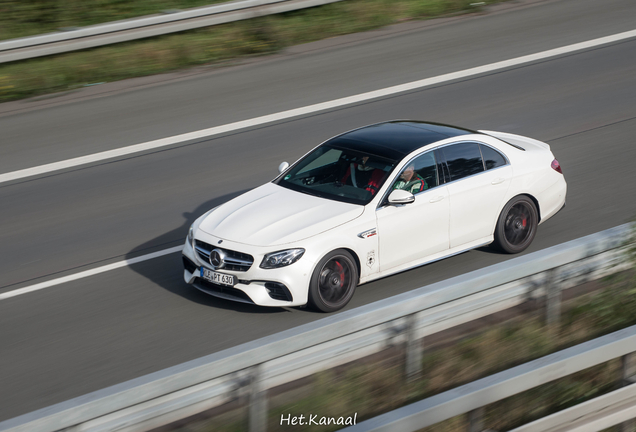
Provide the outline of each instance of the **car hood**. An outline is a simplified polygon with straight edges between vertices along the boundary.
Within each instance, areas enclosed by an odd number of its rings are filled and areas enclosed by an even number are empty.
[[[206,216],[199,226],[200,230],[216,237],[230,241],[257,246],[272,246],[295,242],[317,235],[360,216],[364,210],[363,206],[340,202],[313,196],[287,189],[272,183],[269,183],[244,194],[220,206]]]

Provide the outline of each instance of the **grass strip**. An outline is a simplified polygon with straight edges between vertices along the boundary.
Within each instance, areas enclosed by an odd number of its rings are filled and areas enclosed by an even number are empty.
[[[412,19],[423,19],[478,10],[473,0],[346,0],[341,2],[307,9],[152,38],[74,52],[4,64],[0,64],[0,102],[80,88],[84,86],[136,77],[151,75],[199,65],[224,65],[231,59],[274,53],[286,47],[336,36],[374,29],[394,23]],[[118,3],[123,5],[125,1],[103,0],[104,3]],[[497,3],[503,0],[485,0],[483,4]],[[91,3],[90,8],[99,9],[99,5]],[[0,15],[7,9],[0,6]],[[16,0],[8,3],[24,3]],[[130,3],[146,3],[139,0]],[[25,7],[32,4],[24,1]]]
[[[450,344],[429,350],[423,358],[423,377],[415,382],[404,382],[403,352],[374,363],[356,363],[316,374],[302,391],[287,398],[286,402],[276,403],[276,398],[270,398],[270,406],[268,431],[336,431],[339,426],[303,425],[281,425],[281,415],[317,414],[321,417],[348,417],[356,413],[358,422],[532,360],[620,329],[636,324],[636,277],[633,273],[614,274],[604,279],[604,289],[571,300],[562,316],[563,323],[559,332],[550,332],[546,329],[542,310],[496,325]],[[620,371],[620,358],[546,384],[487,406],[485,416],[485,429],[508,430],[578,404],[616,389]],[[199,419],[162,429],[183,432],[235,432],[247,430],[246,421],[226,416]],[[463,432],[467,430],[467,417],[463,415],[421,430],[427,432]]]
[[[54,32],[62,28],[71,28],[88,26],[160,13],[164,11],[173,11],[210,5],[230,1],[228,0],[74,0],[0,0],[0,40],[18,38]]]

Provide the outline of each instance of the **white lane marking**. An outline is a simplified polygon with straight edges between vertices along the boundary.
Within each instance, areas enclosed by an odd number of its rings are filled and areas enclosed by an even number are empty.
[[[179,246],[167,249],[131,259],[121,261],[93,269],[55,279],[30,286],[3,293],[0,293],[0,301],[13,297],[47,288],[102,273],[159,257],[181,251],[184,246]]]
[[[623,40],[636,36],[636,30],[617,34],[538,53],[452,73],[339,99],[242,121],[126,147],[12,172],[0,175],[0,183],[72,167],[139,152],[158,148],[186,141],[210,136],[307,114],[369,100],[453,80],[548,58]],[[0,293],[1,300],[87,277],[180,251],[183,246],[179,246],[132,259],[119,262],[12,291]]]
[[[219,126],[151,141],[130,146],[20,170],[7,173],[0,175],[0,183],[56,171],[105,160],[163,147],[191,140],[209,137],[246,128],[273,122],[366,101],[437,84],[519,65],[591,48],[610,43],[636,37],[636,30],[625,32],[595,39],[558,48],[477,67],[424,79],[356,95],[263,116]]]

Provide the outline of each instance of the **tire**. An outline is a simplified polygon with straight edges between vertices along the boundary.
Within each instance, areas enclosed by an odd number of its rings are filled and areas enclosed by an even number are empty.
[[[309,303],[314,309],[324,312],[333,312],[341,309],[349,302],[353,295],[359,278],[356,264],[354,259],[350,253],[343,249],[339,249],[331,252],[322,258],[316,267],[312,275],[309,288]]]
[[[506,253],[512,254],[519,253],[526,249],[532,242],[536,234],[538,223],[538,211],[533,201],[528,196],[520,195],[510,200],[503,209],[498,219],[494,234],[494,247]]]

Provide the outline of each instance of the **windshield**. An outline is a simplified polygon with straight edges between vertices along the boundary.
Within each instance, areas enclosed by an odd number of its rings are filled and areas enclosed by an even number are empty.
[[[283,176],[274,181],[278,185],[301,192],[325,198],[357,204],[367,204],[376,194],[394,167],[396,162],[360,152],[328,145],[322,145],[299,161],[294,167]]]

